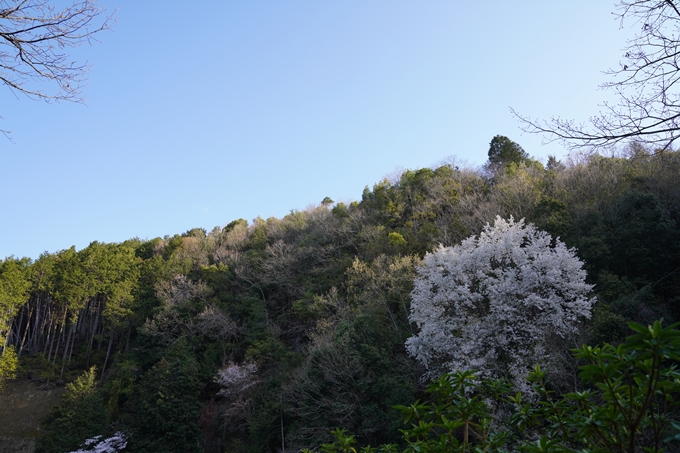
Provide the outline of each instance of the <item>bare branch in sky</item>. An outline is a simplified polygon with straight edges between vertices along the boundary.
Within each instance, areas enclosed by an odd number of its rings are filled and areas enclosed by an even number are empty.
[[[582,148],[605,148],[614,146],[622,142],[635,141],[656,149],[668,149],[680,136],[680,10],[677,0],[621,0],[618,5],[616,13],[623,27],[625,21],[632,21],[641,28],[634,38],[628,41],[619,67],[604,72],[613,80],[602,84],[601,88],[614,91],[618,97],[616,104],[604,103],[602,112],[585,122],[578,122],[554,116],[548,120],[534,119],[520,114],[511,108],[512,113],[521,121],[523,131],[543,134],[547,142],[559,141],[571,149]]]
[[[41,99],[49,102],[62,100],[83,102],[82,90],[89,68],[88,63],[73,62],[66,49],[93,43],[95,34],[109,28],[112,18],[99,7],[96,0],[79,0],[64,8],[58,8],[49,0],[0,0],[0,81],[13,92],[23,94],[33,99]]]

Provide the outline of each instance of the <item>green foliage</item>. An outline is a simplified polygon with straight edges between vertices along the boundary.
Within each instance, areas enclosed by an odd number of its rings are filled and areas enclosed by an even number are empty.
[[[320,451],[327,453],[357,453],[355,446],[356,440],[353,435],[348,432],[344,429],[336,428],[331,433],[335,439],[335,442],[320,445]],[[398,453],[398,448],[396,444],[384,444],[377,448],[374,448],[370,446],[365,446],[360,449],[360,453]],[[312,453],[312,450],[302,448],[301,453]]]
[[[612,259],[608,269],[631,280],[649,282],[662,278],[669,269],[677,268],[680,263],[680,251],[677,230],[667,211],[662,208],[658,199],[652,194],[633,189],[623,193],[613,208],[615,213],[612,219],[611,245]]]
[[[178,442],[196,445],[201,434],[194,422],[201,408],[216,408],[210,423],[202,424],[206,451],[276,451],[284,438],[287,450],[333,441],[328,431],[335,426],[354,432],[358,444],[400,441],[398,415],[390,406],[415,399],[421,372],[406,355],[402,342],[416,332],[408,320],[415,264],[437,244],[453,245],[478,232],[498,214],[536,224],[568,244],[584,262],[599,302],[581,340],[593,345],[623,342],[627,320],[647,324],[661,317],[671,322],[680,320],[680,152],[655,153],[638,146],[626,157],[591,156],[562,163],[553,158],[543,167],[507,137],[496,136],[490,146],[489,165],[479,170],[451,161],[435,167],[408,170],[367,188],[359,201],[337,204],[326,198],[319,207],[293,211],[281,219],[237,220],[209,231],[199,228],[153,240],[132,239],[119,244],[93,243],[79,251],[73,248],[41,255],[35,263],[10,257],[0,263],[0,336],[17,352],[20,374],[53,384],[63,364],[67,379],[98,364],[102,386],[94,390],[103,411],[95,418],[126,425],[134,434],[129,448],[150,449],[159,442],[163,416],[178,429]],[[241,407],[218,397],[213,375],[224,363],[241,363],[257,361],[257,392]],[[566,371],[561,376],[551,367],[552,390],[565,388],[574,378]],[[553,352],[562,370],[575,370],[576,359]],[[61,417],[64,432],[79,420]],[[176,361],[180,356],[197,368],[193,371]],[[162,401],[157,395],[157,384],[164,388]]]
[[[200,452],[200,435],[197,421],[199,417],[200,405],[199,396],[202,385],[199,378],[198,365],[185,339],[178,339],[168,350],[162,359],[142,376],[134,391],[135,397],[127,400],[126,414],[123,418],[124,425],[130,428],[131,434],[127,450],[135,452],[156,452],[181,453]]]
[[[352,311],[342,314],[347,317],[334,325],[320,324],[315,332],[304,364],[295,375],[284,396],[289,406],[288,411],[296,417],[301,429],[289,436],[295,445],[304,445],[305,438],[301,436],[313,433],[316,438],[324,438],[331,426],[338,426],[356,432],[362,442],[391,442],[395,440],[399,423],[398,416],[390,408],[395,404],[412,398],[414,392],[413,383],[409,375],[413,365],[403,349],[404,334],[394,328],[384,316],[384,312],[359,313]]]
[[[519,164],[526,161],[529,157],[527,153],[523,150],[521,146],[508,138],[508,137],[500,135],[495,135],[491,141],[489,147],[488,156],[490,164],[496,166],[506,166],[512,163]]]
[[[479,382],[472,372],[466,371],[442,376],[428,387],[427,391],[432,397],[430,404],[417,402],[410,406],[395,406],[401,412],[405,423],[411,423],[410,427],[402,431],[409,452],[425,451],[438,452],[461,452],[472,451],[476,448],[494,451],[502,450],[509,440],[508,433],[499,428],[496,413],[499,408],[505,405],[504,399],[509,395],[511,386],[507,382],[496,380]]]
[[[548,232],[554,237],[566,237],[570,234],[572,226],[571,225],[572,220],[567,204],[553,197],[542,195],[536,207],[534,213],[536,226],[540,229]]]
[[[17,376],[26,377],[39,382],[53,382],[58,380],[59,376],[59,369],[52,361],[48,361],[46,356],[39,352],[38,354],[22,355],[21,359],[18,363],[17,372]]]
[[[123,360],[118,362],[113,374],[105,384],[104,394],[106,402],[107,417],[111,420],[117,421],[120,419],[122,410],[130,399],[134,397],[135,387],[135,377],[139,370],[135,361],[129,360]]]
[[[248,222],[244,219],[240,218],[229,223],[224,227],[223,232],[226,233],[233,230],[237,225],[242,225],[240,226],[246,227],[248,226]]]
[[[353,436],[349,435],[349,434],[345,429],[337,428],[331,432],[337,441],[332,444],[321,444],[321,451],[332,453],[349,453],[351,452],[356,453],[356,449],[352,446],[357,443]]]
[[[388,240],[390,244],[391,245],[397,249],[399,249],[406,246],[407,242],[401,234],[397,232],[391,232],[388,236]]]
[[[31,262],[27,258],[21,259],[17,259],[12,256],[0,262],[0,349],[5,347],[6,336],[5,336],[13,318],[26,300],[31,283],[28,277],[28,268]]]
[[[76,251],[74,246],[68,249],[60,251],[57,255],[57,262],[55,279],[56,281],[54,295],[66,308],[72,310],[72,315],[75,315],[76,311],[83,308],[86,301],[89,297],[93,297],[96,293],[93,286],[95,282],[87,272]]]
[[[132,314],[129,308],[132,302],[133,294],[140,276],[138,262],[134,249],[125,245],[115,244],[102,244],[94,242],[77,254],[84,272],[78,275],[86,275],[88,279],[80,283],[86,283],[90,288],[84,297],[93,297],[99,294],[106,298],[106,307],[103,312],[103,317],[112,322],[117,322]]]
[[[459,372],[442,376],[427,388],[428,402],[417,401],[410,406],[396,406],[408,427],[402,430],[406,446],[405,452],[428,452],[433,453],[498,451],[549,452],[658,452],[679,446],[680,376],[677,364],[680,359],[680,323],[665,327],[658,321],[647,327],[633,322],[628,325],[635,333],[618,346],[583,347],[574,351],[576,358],[584,362],[579,375],[583,389],[557,396],[546,380],[546,372],[537,367],[527,376],[539,396],[538,400],[524,401],[521,393],[512,394],[507,382],[476,379],[472,372]],[[341,430],[335,430],[336,443],[321,446],[322,451],[335,452],[356,451],[352,445],[356,443],[353,435]]]
[[[332,214],[340,218],[347,218],[349,215],[349,210],[345,203],[340,202],[335,205],[331,210]]]
[[[66,386],[61,403],[50,412],[42,424],[44,433],[39,443],[37,451],[48,453],[62,453],[75,450],[88,438],[109,433],[109,429],[102,399],[96,388],[96,368],[92,367]]]
[[[0,390],[3,387],[5,382],[16,377],[16,373],[18,366],[18,360],[14,346],[9,347],[4,349],[3,353],[0,354]]]
[[[560,400],[554,398],[545,381],[545,372],[537,368],[529,377],[543,397],[540,405],[536,410],[536,418],[547,423],[547,433],[542,437],[555,443],[549,451],[579,450],[585,448],[600,451],[660,451],[680,439],[680,426],[677,422],[677,416],[680,410],[680,371],[676,368],[680,357],[680,323],[664,328],[658,320],[651,327],[629,322],[629,327],[636,332],[617,347],[607,344],[600,348],[585,346],[575,352],[576,358],[587,363],[581,367],[580,377],[585,386],[585,390],[565,394]]]
[[[189,230],[182,234],[183,237],[188,237],[205,238],[207,235],[207,231],[203,228],[193,228]]]

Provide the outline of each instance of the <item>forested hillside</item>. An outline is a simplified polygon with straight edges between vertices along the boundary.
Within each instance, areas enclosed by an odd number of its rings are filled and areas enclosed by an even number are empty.
[[[551,157],[545,166],[529,157],[517,144],[499,135],[492,141],[487,165],[480,169],[466,168],[453,161],[429,168],[406,171],[393,180],[384,180],[364,190],[360,201],[344,204],[325,198],[319,205],[281,218],[236,220],[210,231],[195,229],[170,237],[107,244],[96,242],[81,250],[70,248],[31,259],[10,257],[0,263],[0,339],[4,345],[0,368],[0,383],[13,375],[51,385],[68,385],[62,404],[46,419],[39,451],[60,453],[75,450],[88,438],[126,432],[130,452],[269,452],[312,448],[332,439],[331,429],[341,427],[355,434],[360,444],[400,443],[401,416],[392,406],[409,404],[424,394],[424,369],[406,352],[405,341],[418,332],[408,318],[417,265],[439,245],[458,245],[497,217],[522,219],[576,249],[596,298],[591,319],[582,323],[571,347],[621,342],[628,333],[626,320],[647,324],[663,317],[665,324],[680,320],[680,152],[655,152],[633,144],[617,157],[595,155],[561,162]],[[576,360],[565,354],[560,369],[568,388]]]

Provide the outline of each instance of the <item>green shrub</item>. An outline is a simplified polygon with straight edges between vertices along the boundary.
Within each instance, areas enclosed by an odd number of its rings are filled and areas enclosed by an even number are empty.
[[[0,389],[2,388],[5,381],[12,379],[16,377],[16,372],[18,365],[18,359],[14,347],[10,346],[11,347],[6,348],[0,356]]]
[[[77,450],[85,440],[96,436],[108,433],[107,420],[102,399],[96,389],[96,367],[91,367],[71,383],[67,384],[61,403],[51,410],[42,425],[44,432],[36,451],[44,453],[62,453]]]
[[[427,452],[432,453],[507,451],[519,451],[531,453],[600,452],[660,452],[670,449],[677,451],[680,434],[678,415],[680,408],[680,372],[676,369],[680,355],[680,323],[664,328],[658,320],[651,326],[628,323],[635,333],[619,346],[583,347],[574,351],[576,358],[584,363],[579,374],[582,390],[556,396],[546,380],[546,372],[538,367],[527,376],[538,396],[534,401],[524,401],[522,393],[512,394],[508,383],[501,380],[477,380],[472,372],[464,371],[445,375],[433,382],[427,390],[429,401],[417,401],[410,406],[397,406],[408,425],[402,432],[406,443],[405,453]],[[320,450],[331,453],[356,452],[354,436],[342,430],[334,430],[335,443],[322,445]],[[378,449],[368,446],[362,448],[361,452],[394,451],[394,446],[386,445]]]

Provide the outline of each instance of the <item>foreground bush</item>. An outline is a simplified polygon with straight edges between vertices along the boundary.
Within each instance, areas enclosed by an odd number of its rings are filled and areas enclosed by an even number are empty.
[[[402,431],[406,448],[403,452],[414,453],[516,451],[536,453],[593,452],[657,452],[678,450],[680,437],[678,414],[680,407],[680,372],[676,369],[680,355],[680,323],[665,327],[658,321],[647,327],[633,323],[628,324],[635,333],[619,346],[606,345],[596,348],[585,346],[574,351],[576,358],[582,362],[580,377],[581,390],[556,396],[545,378],[546,372],[537,366],[527,379],[540,397],[538,401],[524,402],[521,393],[512,394],[508,383],[501,380],[479,380],[469,371],[443,375],[427,389],[428,401],[398,407],[409,427]],[[332,453],[356,451],[354,437],[343,430],[335,430],[336,443],[321,445],[321,451]],[[396,445],[384,445],[377,448],[365,446],[361,452],[397,452]]]
[[[67,384],[61,403],[52,409],[43,422],[43,434],[36,451],[43,453],[62,453],[78,449],[85,439],[91,438],[107,430],[107,422],[101,396],[96,390],[96,367],[92,367],[72,382]]]

